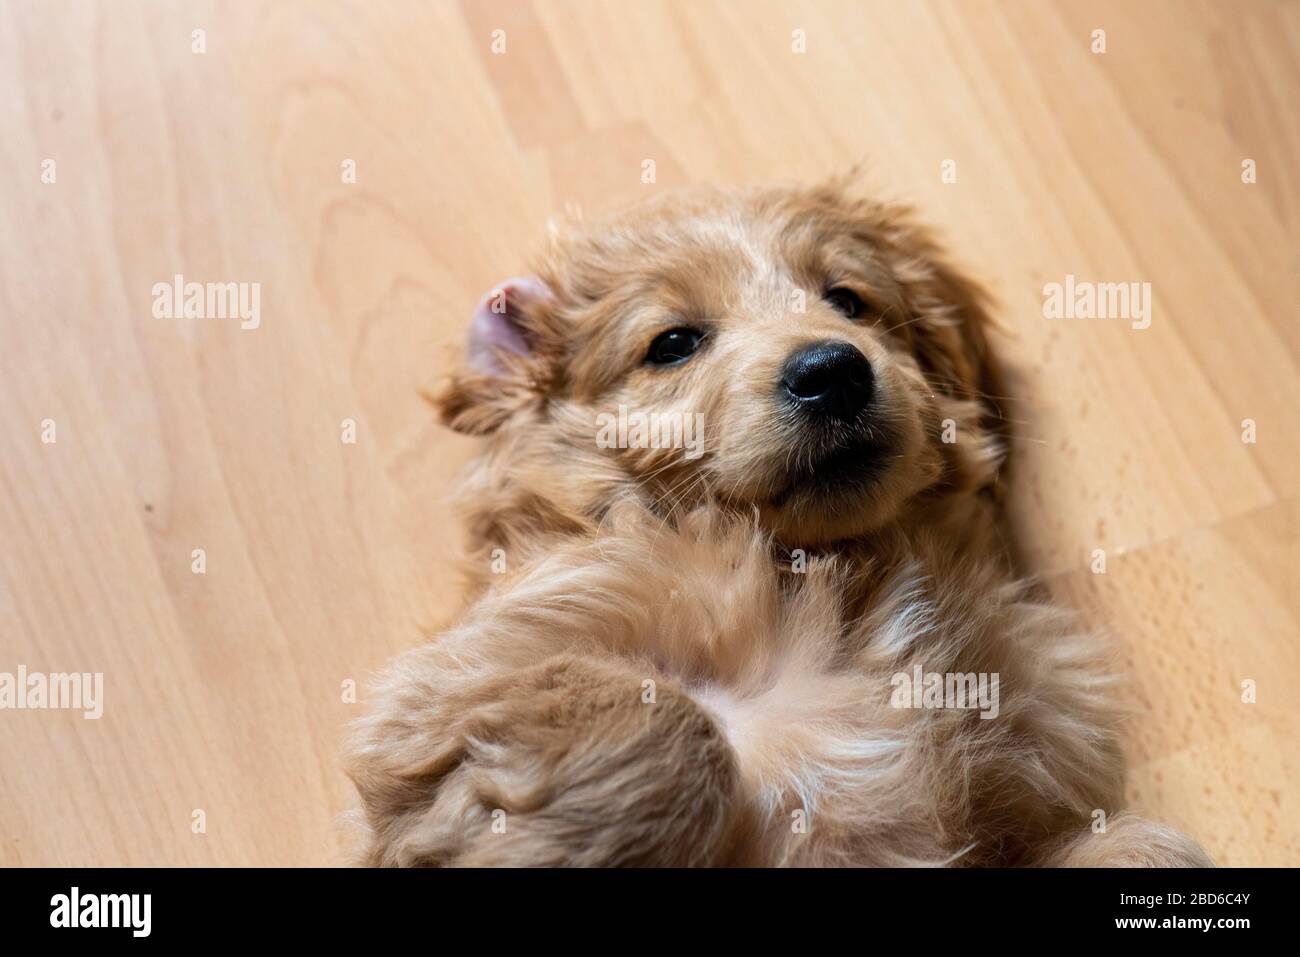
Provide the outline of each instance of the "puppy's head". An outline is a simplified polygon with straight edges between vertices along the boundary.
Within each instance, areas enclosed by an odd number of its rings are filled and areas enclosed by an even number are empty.
[[[463,432],[492,435],[497,474],[520,493],[596,515],[617,496],[631,491],[664,515],[707,501],[756,511],[779,540],[810,545],[856,536],[898,520],[907,509],[992,485],[1002,456],[980,291],[945,263],[936,245],[903,208],[854,198],[838,183],[809,190],[699,191],[663,196],[592,225],[577,223],[558,228],[537,277],[506,282],[483,299],[472,321],[469,368],[457,374],[437,400],[445,422]]]

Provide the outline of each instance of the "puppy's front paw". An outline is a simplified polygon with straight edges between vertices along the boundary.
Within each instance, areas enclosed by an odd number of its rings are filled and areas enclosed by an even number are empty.
[[[1095,833],[1089,830],[1073,835],[1049,851],[1041,862],[1045,867],[1212,867],[1213,863],[1205,852],[1195,841],[1175,829],[1128,814],[1111,819],[1106,831]]]
[[[408,866],[703,865],[721,862],[726,856],[736,819],[738,774],[734,754],[714,720],[684,692],[663,681],[647,696],[643,682],[647,676],[627,663],[561,654],[528,668],[488,678],[454,692],[421,713],[403,707],[401,722],[373,720],[363,725],[349,768],[362,800],[368,824],[364,858],[369,864]]]

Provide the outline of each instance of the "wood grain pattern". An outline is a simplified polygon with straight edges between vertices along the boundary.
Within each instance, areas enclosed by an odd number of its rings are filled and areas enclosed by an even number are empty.
[[[1300,5],[1281,2],[689,2],[116,2],[15,0],[0,7],[1,193],[5,215],[0,260],[0,670],[103,671],[106,709],[98,722],[67,711],[0,711],[0,864],[308,864],[340,861],[339,815],[351,798],[336,760],[342,725],[364,705],[366,674],[455,615],[460,595],[450,561],[459,540],[445,494],[473,444],[439,430],[418,394],[458,356],[468,313],[482,291],[524,269],[551,212],[571,203],[596,211],[689,181],[811,181],[864,159],[879,193],[912,199],[998,297],[1022,437],[1012,502],[1029,558],[1062,597],[1120,633],[1134,680],[1132,796],[1141,810],[1189,829],[1225,865],[1300,862],[1300,580],[1300,314],[1300,124]],[[1043,319],[1043,285],[1065,278],[1152,283],[1153,323]],[[152,317],[152,286],[179,273],[196,282],[259,282],[262,325]],[[1258,703],[1241,703],[1241,680],[1258,682]],[[1108,551],[1106,575],[1089,571],[1095,548]],[[356,420],[357,443],[340,442],[342,420]],[[362,682],[357,705],[342,700],[346,680]],[[1106,30],[1106,53],[1090,52],[1092,30]],[[207,574],[191,572],[194,548],[206,550]],[[642,160],[656,161],[657,183],[641,183]],[[1258,442],[1242,443],[1242,420],[1257,423]],[[1258,182],[1242,183],[1243,160],[1257,162]],[[206,812],[206,833],[191,833],[193,810]],[[192,52],[193,30],[206,30],[206,53]],[[793,30],[805,31],[807,53],[792,53]],[[956,161],[956,183],[941,181],[943,161]]]

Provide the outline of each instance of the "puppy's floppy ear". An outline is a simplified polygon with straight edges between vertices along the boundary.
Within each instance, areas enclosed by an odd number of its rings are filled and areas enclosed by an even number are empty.
[[[915,355],[936,388],[957,398],[987,401],[999,396],[998,373],[991,354],[989,333],[993,325],[988,309],[990,300],[984,288],[947,261],[938,245],[925,236],[911,236],[903,250],[908,258],[901,268],[911,314],[909,323],[903,329],[910,337]]]
[[[989,311],[991,300],[985,289],[951,263],[941,245],[928,230],[915,222],[910,208],[888,205],[876,209],[877,226],[892,254],[893,270],[902,287],[907,315],[892,327],[908,345],[934,390],[950,397],[978,402],[984,407],[985,426],[995,432],[1002,432],[1001,379],[990,348],[989,335],[995,325]]]
[[[989,312],[990,298],[982,287],[950,263],[939,243],[924,229],[913,224],[906,213],[894,213],[885,229],[894,254],[894,271],[902,286],[908,315],[896,327],[936,395],[950,400],[945,410],[960,421],[969,416],[978,426],[977,441],[944,446],[955,469],[952,474],[971,487],[991,489],[995,496],[1001,496],[1000,478],[1010,439],[1010,426],[1005,414],[1002,381],[990,347],[989,334],[994,324]]]
[[[542,280],[535,278],[510,278],[483,296],[475,309],[470,324],[466,362],[434,396],[433,401],[445,425],[465,434],[484,435],[496,430],[507,418],[537,397],[551,382],[559,347],[553,315],[556,302],[553,292]]]
[[[841,175],[835,176],[809,191],[814,204],[832,209],[849,220],[847,228],[873,247],[883,247],[905,299],[905,316],[886,319],[914,356],[936,390],[952,397],[987,402],[1001,392],[997,370],[991,355],[988,338],[993,322],[988,311],[990,298],[982,287],[951,264],[944,249],[907,204],[875,201],[861,197],[864,174],[858,166]],[[996,419],[1001,417],[995,405],[988,410]]]

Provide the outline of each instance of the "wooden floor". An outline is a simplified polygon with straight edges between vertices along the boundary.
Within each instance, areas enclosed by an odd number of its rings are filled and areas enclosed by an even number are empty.
[[[457,613],[452,561],[459,541],[445,493],[473,445],[438,428],[418,394],[457,357],[472,304],[501,278],[523,271],[551,212],[571,203],[595,211],[686,182],[811,181],[865,159],[877,192],[914,200],[997,295],[1024,423],[1013,504],[1032,564],[1064,599],[1122,636],[1133,681],[1131,799],[1142,811],[1188,829],[1226,866],[1300,863],[1300,4],[1277,2],[843,2],[252,2],[16,0],[0,5],[0,403],[0,671],[103,672],[103,718],[65,711],[0,711],[0,864],[315,864],[341,861],[339,815],[351,798],[336,758],[342,726],[364,706],[367,674]],[[1077,280],[1151,283],[1152,324],[1043,318],[1044,284]],[[153,285],[185,281],[260,283],[260,321],[155,318]],[[1106,574],[1093,574],[1094,550],[1106,551]]]

